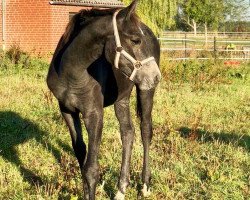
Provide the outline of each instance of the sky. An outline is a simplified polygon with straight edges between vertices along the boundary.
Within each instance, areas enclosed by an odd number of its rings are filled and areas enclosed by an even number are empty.
[[[240,0],[238,1],[243,3],[244,2],[245,7],[247,4],[248,8],[247,11],[244,13],[239,13],[239,16],[243,17],[241,19],[245,21],[250,21],[250,0],[244,0],[243,2]]]
[[[248,11],[246,15],[247,16],[247,20],[250,21],[250,0],[246,0],[247,3],[248,1],[249,6]]]

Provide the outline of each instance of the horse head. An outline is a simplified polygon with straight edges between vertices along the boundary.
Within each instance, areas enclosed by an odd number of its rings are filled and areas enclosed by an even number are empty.
[[[121,10],[116,11],[113,16],[113,25],[114,35],[108,39],[105,47],[106,55],[107,60],[111,63],[127,77],[132,81],[142,90],[149,90],[155,87],[159,83],[161,76],[159,69],[159,65],[160,49],[157,39],[153,33],[146,25],[141,22],[135,12],[139,0],[136,0],[131,3],[131,5]]]

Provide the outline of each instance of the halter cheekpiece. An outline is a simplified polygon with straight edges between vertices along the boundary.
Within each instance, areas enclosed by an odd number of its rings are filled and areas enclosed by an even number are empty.
[[[134,68],[132,73],[129,78],[132,82],[138,70],[140,70],[143,65],[155,59],[154,57],[150,57],[145,59],[141,61],[139,61],[134,58],[125,50],[124,49],[121,44],[119,33],[117,25],[117,19],[116,21],[117,14],[118,14],[120,10],[119,10],[115,12],[113,16],[113,23],[114,33],[116,45],[116,53],[114,62],[114,66],[118,69],[119,69],[119,63],[121,54],[128,60],[133,64]]]

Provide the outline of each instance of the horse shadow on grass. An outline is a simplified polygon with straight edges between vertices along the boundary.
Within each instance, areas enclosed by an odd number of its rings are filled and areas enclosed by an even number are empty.
[[[14,112],[9,111],[1,112],[0,110],[0,155],[2,158],[18,167],[19,170],[25,181],[29,182],[32,185],[42,185],[43,183],[42,179],[32,171],[25,167],[18,155],[17,146],[23,144],[28,141],[34,139],[37,143],[41,143],[44,148],[49,150],[60,164],[61,153],[58,149],[53,146],[47,139],[48,134],[42,130],[35,124],[29,120],[23,118],[18,114]],[[63,143],[62,141],[58,141],[58,145],[60,146],[62,150],[71,151],[68,153],[72,153],[71,149],[68,145]]]
[[[215,132],[211,132],[204,130],[199,129],[195,130],[193,130],[187,127],[182,127],[178,129],[182,137],[191,139],[192,140],[196,140],[204,142],[218,141],[222,142],[226,144],[232,144],[236,146],[241,147],[247,150],[248,151],[250,151],[250,136],[248,135],[240,135],[234,132],[226,133],[228,132],[219,132],[221,133]]]
[[[52,154],[60,165],[68,165],[63,163],[68,161],[63,157],[61,157],[61,153],[65,152],[70,155],[74,155],[72,148],[67,144],[66,144],[60,139],[56,140],[56,144],[60,147],[56,148],[48,139],[48,133],[40,129],[38,125],[32,122],[28,119],[24,118],[17,113],[10,111],[0,111],[0,156],[7,162],[9,162],[17,167],[25,182],[27,182],[32,186],[41,186],[46,184],[41,177],[40,177],[32,170],[27,168],[20,158],[17,148],[24,144],[30,140],[35,140],[37,144],[42,144],[42,147],[52,153]],[[106,194],[112,199],[114,198],[116,191],[115,187],[116,181],[114,184],[114,177],[119,177],[119,174],[117,170],[107,168],[102,171],[101,175],[100,184],[105,180],[106,183],[103,188]],[[132,180],[139,180],[139,175],[135,174]],[[70,189],[64,188],[62,189],[65,190],[70,191]],[[77,166],[73,166],[78,170]],[[111,174],[111,176],[106,176]]]

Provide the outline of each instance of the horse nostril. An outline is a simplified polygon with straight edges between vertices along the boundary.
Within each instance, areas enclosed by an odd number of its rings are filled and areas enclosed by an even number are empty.
[[[160,81],[161,77],[162,76],[159,75],[155,76],[154,81],[154,83],[158,83]]]
[[[161,79],[161,75],[158,75],[157,77],[159,82]]]

